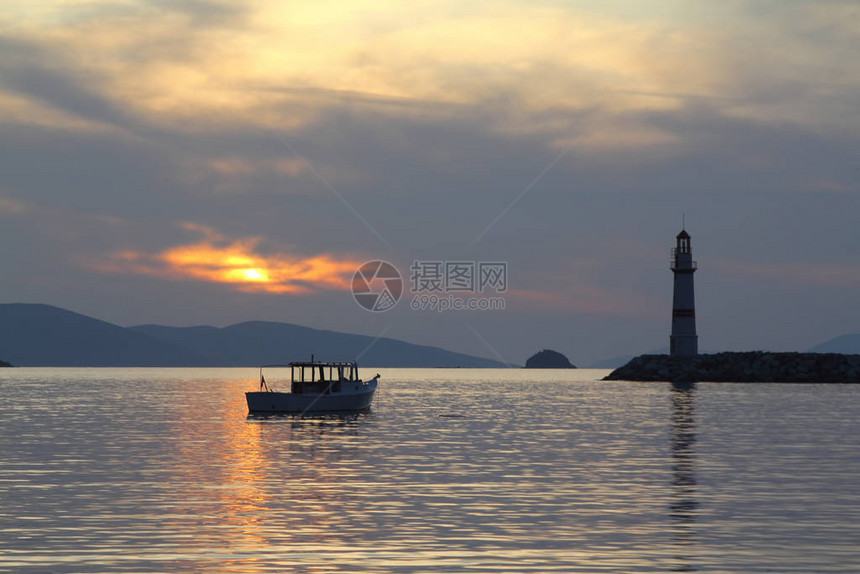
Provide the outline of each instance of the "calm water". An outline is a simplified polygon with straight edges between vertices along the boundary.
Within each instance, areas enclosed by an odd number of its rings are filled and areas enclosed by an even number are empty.
[[[0,371],[0,571],[7,572],[554,572],[860,572],[860,427],[858,386],[699,384],[694,387],[597,381],[607,371],[405,370],[382,369],[381,393],[372,413],[346,418],[248,417],[242,392],[256,388],[255,369],[16,369]]]

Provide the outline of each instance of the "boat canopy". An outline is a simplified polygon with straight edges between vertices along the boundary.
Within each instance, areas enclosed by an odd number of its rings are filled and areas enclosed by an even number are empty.
[[[305,383],[351,381],[360,381],[357,361],[328,362],[316,361],[310,361],[292,362],[288,365],[276,364],[260,366],[261,382],[261,387],[266,383],[262,375],[262,369],[268,367],[289,367],[291,371],[291,379],[293,383]]]
[[[312,361],[308,362],[294,362],[290,363],[292,378],[293,383],[344,381],[359,381],[358,366],[356,362],[319,362]]]

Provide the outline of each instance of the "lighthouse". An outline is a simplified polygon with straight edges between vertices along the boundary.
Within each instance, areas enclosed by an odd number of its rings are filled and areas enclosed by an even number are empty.
[[[670,340],[670,356],[694,356],[698,354],[698,345],[695,321],[694,274],[697,268],[696,262],[692,260],[690,236],[683,228],[676,238],[676,245],[672,250],[671,267],[674,277],[674,284],[672,318],[672,326]]]

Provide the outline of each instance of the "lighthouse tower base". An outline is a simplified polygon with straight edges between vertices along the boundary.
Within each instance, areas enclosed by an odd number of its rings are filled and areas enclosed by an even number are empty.
[[[672,335],[670,338],[670,355],[675,356],[696,356],[698,353],[698,337],[695,335]]]

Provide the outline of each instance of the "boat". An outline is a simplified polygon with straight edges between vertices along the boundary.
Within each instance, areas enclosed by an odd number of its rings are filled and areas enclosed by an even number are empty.
[[[314,361],[313,355],[310,362],[292,362],[287,365],[264,365],[260,367],[260,391],[245,392],[249,413],[291,413],[352,412],[370,409],[380,374],[366,381],[360,379],[358,365],[355,361],[341,362],[326,362]],[[265,380],[263,369],[276,367],[291,369],[291,383],[290,392],[282,392],[272,389]]]

